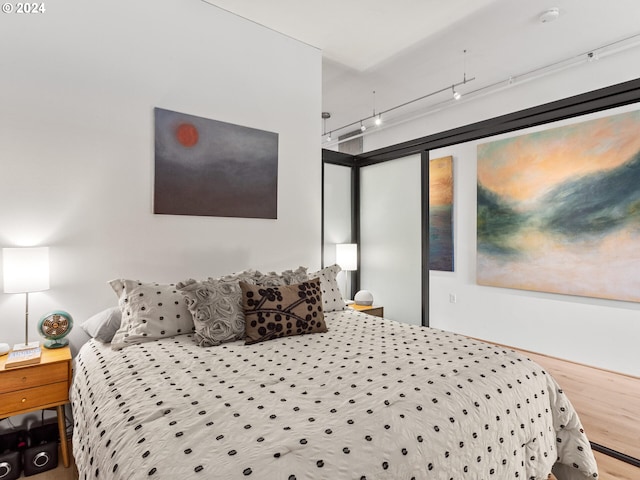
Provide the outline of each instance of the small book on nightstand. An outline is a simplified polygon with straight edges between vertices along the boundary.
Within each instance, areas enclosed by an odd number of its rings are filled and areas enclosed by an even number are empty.
[[[36,364],[40,363],[42,352],[40,347],[21,350],[17,350],[9,352],[7,359],[5,363],[5,369],[7,369],[27,365]]]

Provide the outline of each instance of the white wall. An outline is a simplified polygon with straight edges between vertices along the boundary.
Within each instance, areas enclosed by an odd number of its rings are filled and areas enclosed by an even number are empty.
[[[200,1],[162,0],[99,0],[95,1],[71,0],[46,5],[48,11],[39,15],[2,15],[0,33],[0,162],[0,246],[47,245],[51,247],[51,290],[31,295],[31,335],[40,316],[51,308],[69,310],[78,324],[89,315],[116,302],[106,282],[120,276],[150,281],[175,282],[189,277],[204,278],[251,267],[267,271],[305,265],[315,269],[320,265],[321,179],[318,118],[321,107],[321,53],[315,49]],[[158,107],[279,133],[278,220],[152,215],[153,163],[153,107]],[[23,342],[24,296],[1,294],[0,301],[1,342]]]
[[[476,142],[431,151],[431,158],[454,155],[454,191],[455,273],[430,272],[430,325],[436,327],[629,374],[640,375],[640,351],[637,346],[640,335],[640,304],[479,286],[475,284],[476,246]],[[365,147],[367,151],[548,102],[628,80],[640,76],[640,53],[635,50],[518,86],[490,96],[457,104],[451,108],[404,125],[365,137]],[[362,191],[383,188],[390,178],[407,178],[415,173],[415,167],[402,160],[391,162],[386,176],[367,175],[365,167],[362,174],[363,182]],[[394,247],[379,253],[372,259],[363,258],[363,285],[368,282],[368,264],[378,262],[387,252],[389,257],[388,269],[408,268],[420,258],[404,258],[404,267],[398,267]],[[385,201],[378,199],[378,203],[396,211],[396,217],[406,219],[402,224],[398,223],[394,226],[414,236],[418,220],[411,216],[404,215],[396,197],[390,197]],[[449,303],[449,293],[457,294],[457,304]],[[373,228],[369,217],[363,224],[363,229]],[[407,302],[419,302],[419,297],[402,299]],[[399,301],[399,297],[387,300],[390,304]],[[406,190],[404,196],[409,197],[416,194]]]

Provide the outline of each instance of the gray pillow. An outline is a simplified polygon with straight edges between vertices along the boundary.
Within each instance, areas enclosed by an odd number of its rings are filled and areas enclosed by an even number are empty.
[[[299,266],[296,270],[286,270],[279,274],[272,272],[265,274],[255,270],[249,270],[203,281],[198,281],[191,279],[176,285],[186,299],[188,308],[192,315],[195,327],[195,341],[200,347],[213,346],[240,339],[245,338],[245,317],[242,307],[242,292],[238,282],[272,287],[299,283],[308,280],[306,267]]]
[[[336,264],[324,268],[316,272],[307,274],[309,278],[320,278],[323,302],[324,312],[340,311],[345,309],[346,305],[338,286],[336,278],[337,274],[341,271],[341,267]]]
[[[95,314],[81,324],[81,328],[90,336],[103,343],[110,343],[117,330],[120,328],[121,322],[121,312],[119,307],[111,307]]]
[[[204,281],[188,280],[177,285],[178,289],[186,299],[186,304],[192,316],[195,327],[195,341],[200,347],[213,346],[243,338],[245,330],[245,321],[242,309],[242,292],[239,285],[239,281],[256,284],[255,276],[264,276],[255,271],[249,270],[228,275],[218,278],[210,278]]]
[[[191,333],[194,329],[194,323],[185,301],[174,284],[143,283],[138,281],[122,279],[115,279],[109,283],[118,297],[122,317],[121,324],[111,341],[111,347],[116,351],[129,345],[177,335]]]
[[[274,286],[291,285],[301,283],[309,279],[306,267],[301,266],[294,270],[286,270],[279,274],[275,272],[270,272],[266,274],[263,274],[258,271],[255,272],[255,276],[256,284],[264,286]]]

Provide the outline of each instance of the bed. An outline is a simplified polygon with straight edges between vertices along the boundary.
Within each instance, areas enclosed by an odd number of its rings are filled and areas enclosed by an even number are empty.
[[[558,479],[598,478],[597,468],[589,443],[576,412],[553,378],[535,363],[513,351],[440,330],[406,324],[346,309],[324,312],[326,332],[282,337],[247,345],[242,339],[204,347],[193,331],[133,344],[119,350],[94,338],[82,347],[77,357],[71,396],[74,420],[73,451],[81,479],[107,478],[112,479],[318,479],[547,479],[552,470]]]

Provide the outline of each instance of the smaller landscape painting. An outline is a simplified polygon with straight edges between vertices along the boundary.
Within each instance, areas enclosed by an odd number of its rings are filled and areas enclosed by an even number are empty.
[[[155,164],[154,213],[161,214],[233,217],[277,219],[278,139],[279,134],[162,109],[155,108]]]
[[[623,113],[478,145],[477,222],[477,280],[479,284],[502,287],[639,302],[640,298],[640,110]]]
[[[450,272],[454,271],[453,213],[453,158],[449,156],[429,161],[429,269]]]

